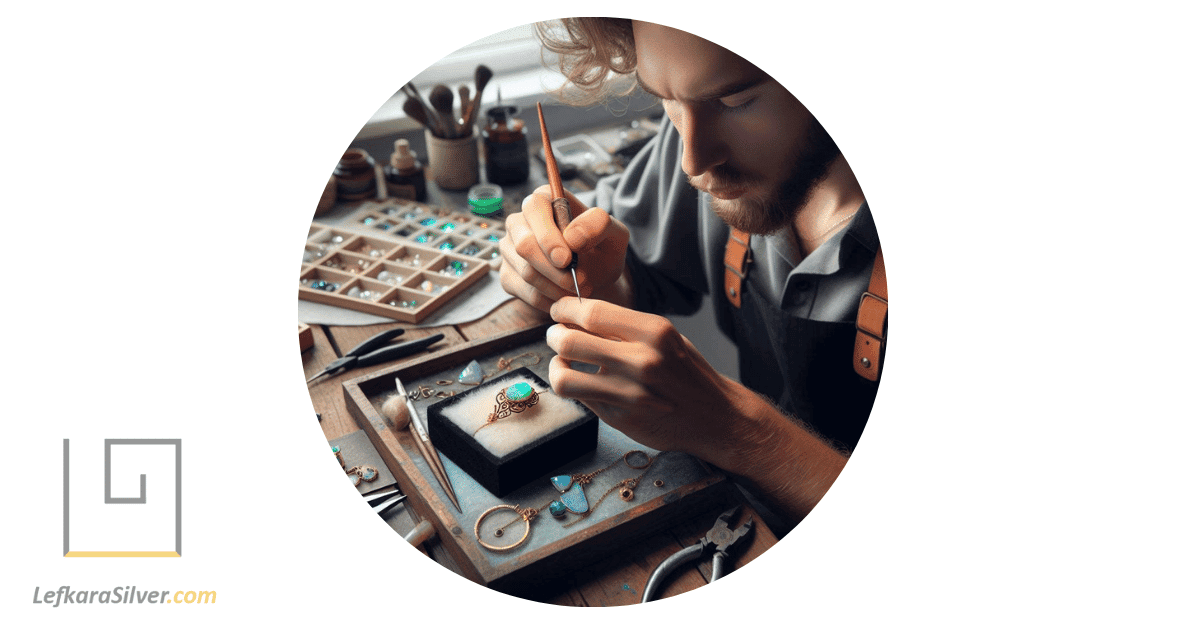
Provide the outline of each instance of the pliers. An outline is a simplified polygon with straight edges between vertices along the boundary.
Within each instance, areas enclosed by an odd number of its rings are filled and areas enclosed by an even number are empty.
[[[717,517],[716,523],[698,543],[680,550],[662,562],[652,573],[645,587],[642,602],[652,601],[661,585],[673,571],[686,562],[702,557],[708,553],[713,551],[712,568],[712,582],[724,576],[726,571],[726,563],[732,552],[749,534],[753,527],[753,519],[749,519],[735,530],[730,527],[730,522],[735,520],[741,506],[736,506]]]
[[[375,335],[353,348],[343,357],[336,360],[308,379],[306,383],[310,383],[319,377],[339,370],[382,363],[415,353],[443,339],[444,335],[439,333],[404,343],[379,348],[404,332],[404,328],[395,328]]]

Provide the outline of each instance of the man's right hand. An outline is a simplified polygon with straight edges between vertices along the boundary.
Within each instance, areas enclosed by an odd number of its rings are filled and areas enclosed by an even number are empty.
[[[628,307],[629,295],[627,287],[621,285],[629,236],[627,227],[600,208],[587,208],[569,192],[565,193],[570,204],[573,220],[565,232],[560,232],[554,221],[551,203],[553,194],[546,184],[524,199],[521,212],[509,215],[506,222],[507,235],[501,240],[499,247],[503,263],[500,271],[502,287],[509,293],[536,308],[548,312],[553,304],[563,296],[575,296],[575,286],[568,268],[572,251],[578,254],[577,270],[580,296],[602,298]]]

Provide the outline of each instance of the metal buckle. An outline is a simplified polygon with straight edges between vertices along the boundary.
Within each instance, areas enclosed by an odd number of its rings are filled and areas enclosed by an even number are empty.
[[[862,321],[864,312],[863,305],[868,298],[870,298],[882,304],[885,314],[889,301],[869,292],[864,292],[860,298],[858,313],[856,317],[856,330],[880,342],[883,342],[883,337],[869,330],[864,329]],[[879,321],[880,332],[882,332],[884,321]]]

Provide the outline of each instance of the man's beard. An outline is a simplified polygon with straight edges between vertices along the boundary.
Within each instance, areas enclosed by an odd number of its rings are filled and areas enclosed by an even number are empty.
[[[814,117],[806,138],[795,150],[789,175],[773,190],[766,193],[748,192],[737,199],[726,200],[713,197],[711,205],[715,213],[731,227],[753,234],[768,235],[791,225],[795,216],[808,201],[815,187],[827,174],[829,167],[840,152],[836,144],[818,121]],[[700,177],[688,177],[691,184],[701,190],[748,188],[754,181],[735,169],[722,164]]]

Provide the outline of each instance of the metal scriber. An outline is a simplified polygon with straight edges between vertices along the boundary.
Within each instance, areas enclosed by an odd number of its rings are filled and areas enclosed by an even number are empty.
[[[726,564],[732,552],[748,536],[753,526],[753,519],[749,519],[735,530],[729,525],[736,517],[741,506],[736,506],[719,516],[713,528],[696,544],[680,550],[662,562],[651,575],[644,590],[642,602],[652,601],[661,586],[673,571],[686,563],[702,557],[711,552],[713,553],[712,566],[712,582],[726,575]]]

